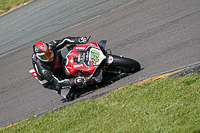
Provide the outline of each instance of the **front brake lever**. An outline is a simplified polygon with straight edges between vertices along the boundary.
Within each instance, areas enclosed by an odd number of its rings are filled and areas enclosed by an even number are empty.
[[[89,36],[86,42],[87,43],[88,43],[90,38],[92,37],[90,36]]]

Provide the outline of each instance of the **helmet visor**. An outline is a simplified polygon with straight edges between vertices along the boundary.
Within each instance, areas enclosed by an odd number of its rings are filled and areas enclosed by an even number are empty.
[[[51,60],[53,57],[53,53],[50,49],[48,52],[43,55],[39,56],[41,58],[39,59],[46,60]]]

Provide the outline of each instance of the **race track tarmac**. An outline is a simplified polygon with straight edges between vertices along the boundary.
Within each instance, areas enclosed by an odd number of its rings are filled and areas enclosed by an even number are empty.
[[[107,44],[107,48],[112,50],[113,54],[121,55],[132,58],[140,62],[143,69],[140,71],[115,82],[108,87],[104,87],[94,91],[89,94],[82,97],[76,101],[91,98],[100,94],[105,93],[127,84],[131,81],[138,80],[165,71],[200,61],[200,0],[189,0],[191,1],[181,0],[170,1],[162,0],[142,0],[128,1],[116,0],[92,2],[92,0],[85,0],[86,3],[77,4],[77,1],[69,1],[68,9],[58,8],[62,5],[68,3],[56,2],[52,0],[44,0],[42,1],[36,1],[28,5],[6,15],[0,18],[0,38],[1,42],[0,46],[1,52],[0,63],[0,82],[1,86],[0,91],[0,128],[11,123],[19,121],[28,117],[40,114],[51,109],[60,107],[74,102],[69,102],[61,103],[62,97],[51,91],[43,88],[28,72],[32,67],[31,61],[32,49],[32,45],[37,39],[46,41],[50,41],[54,39],[59,39],[66,36],[92,36],[90,41],[108,40]],[[5,54],[5,51],[18,48],[18,49]],[[28,20],[24,17],[32,14]],[[16,29],[11,28],[14,25]],[[16,28],[21,26],[25,28]],[[21,16],[22,12],[25,15]],[[60,16],[61,13],[64,17]],[[71,18],[66,21],[69,17]]]

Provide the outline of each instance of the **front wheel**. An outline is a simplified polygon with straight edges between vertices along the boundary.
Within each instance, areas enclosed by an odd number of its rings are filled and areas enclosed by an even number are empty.
[[[139,71],[141,67],[139,62],[138,62],[135,60],[129,58],[123,57],[116,55],[111,55],[113,58],[113,62],[108,66],[107,70],[110,71],[121,71],[123,73],[131,73]]]

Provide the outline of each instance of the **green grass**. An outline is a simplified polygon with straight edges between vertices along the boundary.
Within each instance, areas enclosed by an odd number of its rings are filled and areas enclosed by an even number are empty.
[[[113,92],[103,99],[89,100],[78,103],[67,107],[63,110],[46,114],[38,118],[34,118],[9,128],[3,129],[3,132],[50,132],[54,133],[63,132],[95,133],[104,132],[108,133],[135,132],[160,132],[183,133],[200,133],[200,75],[195,74],[191,74],[181,78],[169,79],[162,79],[149,83],[133,86],[134,87],[127,86],[116,92]]]
[[[0,15],[5,12],[9,11],[12,7],[17,6],[28,1],[31,1],[29,0],[0,0]]]

